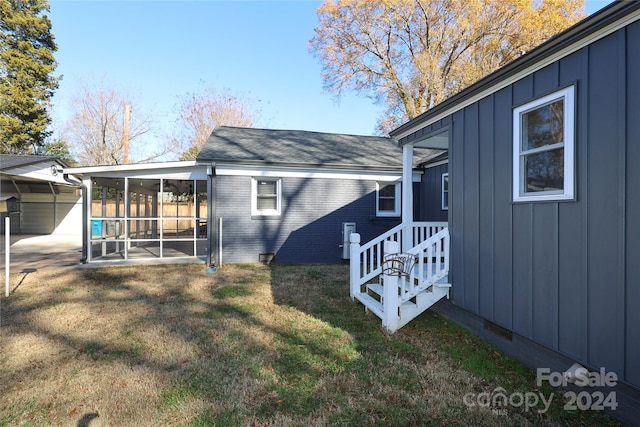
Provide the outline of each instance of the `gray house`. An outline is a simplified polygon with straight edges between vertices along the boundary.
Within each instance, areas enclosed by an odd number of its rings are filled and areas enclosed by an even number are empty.
[[[523,360],[528,366],[563,373],[576,362],[591,373],[604,371],[617,377],[614,395],[616,407],[608,407],[619,418],[637,426],[640,413],[640,185],[640,1],[617,1],[392,132],[403,148],[406,171],[412,167],[412,158],[424,149],[448,149],[448,236],[440,236],[449,246],[441,256],[446,267],[449,299],[435,305],[441,313],[459,322],[493,344]],[[413,217],[403,216],[401,251],[418,255],[408,232],[416,228]],[[357,269],[366,270],[366,261],[352,268],[352,293],[358,298],[365,290]],[[393,309],[392,326],[404,324],[402,307]],[[582,387],[585,397],[595,399],[595,389]],[[413,200],[406,185],[403,200]],[[406,288],[400,287],[401,299]]]
[[[305,131],[240,128],[222,126],[214,130],[197,158],[198,165],[209,165],[212,171],[211,196],[212,215],[219,225],[211,230],[212,253],[226,262],[254,262],[274,259],[279,262],[338,262],[349,257],[349,233],[356,231],[369,239],[398,224],[401,217],[400,209],[402,166],[401,149],[389,138],[322,133]],[[416,173],[410,185],[417,185],[420,175]]]
[[[421,221],[448,221],[449,188],[448,179],[448,151],[439,152],[434,149],[433,156],[422,160],[415,168],[421,172],[420,183],[414,195],[414,219]]]
[[[402,150],[391,138],[334,134],[304,131],[216,127],[195,162],[175,162],[67,168],[64,172],[81,183],[84,193],[84,240],[83,262],[130,262],[171,258],[175,261],[203,261],[211,265],[244,262],[336,263],[349,258],[349,235],[356,230],[366,238],[372,238],[401,222]],[[421,172],[412,173],[409,185],[419,186]]]

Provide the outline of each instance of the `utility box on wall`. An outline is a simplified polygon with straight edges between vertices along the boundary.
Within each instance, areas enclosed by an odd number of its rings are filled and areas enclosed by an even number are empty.
[[[19,200],[15,197],[8,196],[10,197],[0,197],[0,212],[5,213],[14,213],[20,211],[20,204]]]
[[[342,232],[343,242],[341,246],[343,250],[342,259],[350,259],[350,237],[351,233],[356,233],[356,222],[342,222]]]

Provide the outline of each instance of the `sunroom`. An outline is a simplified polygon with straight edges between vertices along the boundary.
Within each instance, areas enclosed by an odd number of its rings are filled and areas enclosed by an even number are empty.
[[[97,262],[116,263],[145,260],[190,261],[199,260],[207,262],[209,254],[208,246],[209,220],[210,211],[207,201],[211,199],[209,181],[210,167],[199,165],[194,162],[169,162],[159,163],[71,168],[64,170],[67,174],[81,180],[83,189],[83,258],[85,262]]]

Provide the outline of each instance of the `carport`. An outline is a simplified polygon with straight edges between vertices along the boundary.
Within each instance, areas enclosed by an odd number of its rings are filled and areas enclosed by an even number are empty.
[[[16,273],[20,272],[27,273],[37,271],[60,268],[66,268],[80,265],[82,244],[80,235],[40,235],[10,234],[10,273]],[[0,237],[0,265],[6,269],[5,244],[6,237],[3,233]]]
[[[82,230],[79,226],[82,216],[81,193],[78,183],[67,181],[62,171],[68,165],[57,157],[25,155],[10,155],[2,154],[0,158],[0,198],[12,203],[5,203],[5,208],[0,214],[2,222],[1,231],[4,232],[4,218],[8,215],[11,219],[11,233],[16,234],[28,234],[32,235],[49,234],[59,234],[80,236]]]

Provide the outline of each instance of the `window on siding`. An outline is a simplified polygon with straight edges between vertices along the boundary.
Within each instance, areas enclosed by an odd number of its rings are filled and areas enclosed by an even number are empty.
[[[574,87],[572,86],[521,106],[514,109],[513,116],[514,124],[513,191],[513,201],[565,200],[574,198],[574,122],[575,118]]]
[[[276,215],[280,215],[281,211],[281,178],[252,178],[252,215],[259,216]]]
[[[442,199],[442,210],[448,210],[449,200],[449,178],[448,173],[444,173],[443,175],[442,173]]]
[[[400,192],[401,184],[392,182],[378,182],[376,194],[377,196],[377,207],[376,212],[377,216],[400,216]]]

